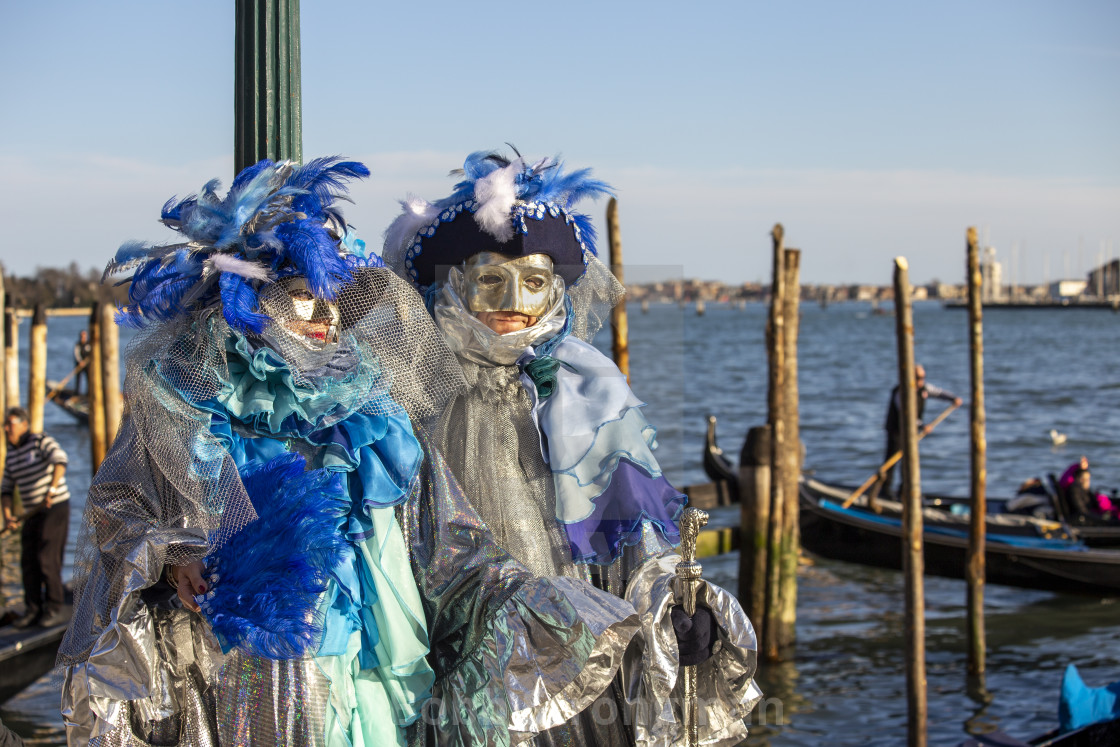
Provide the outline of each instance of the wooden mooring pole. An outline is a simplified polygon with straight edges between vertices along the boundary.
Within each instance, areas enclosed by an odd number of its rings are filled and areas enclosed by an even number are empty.
[[[92,475],[96,473],[106,454],[104,396],[102,359],[100,353],[101,336],[100,327],[100,302],[92,305],[89,321],[89,341],[91,345],[91,352],[88,369],[88,404]]]
[[[5,380],[6,408],[16,407],[21,404],[19,377],[19,354],[18,347],[19,331],[18,327],[19,321],[15,310],[11,305],[11,297],[5,297],[4,322],[5,331],[4,336],[5,358],[4,374]]]
[[[42,433],[44,428],[44,413],[46,389],[47,354],[47,324],[46,315],[42,304],[35,304],[29,336],[28,401],[29,423],[30,431],[37,434]]]
[[[984,691],[982,680],[985,670],[986,647],[984,617],[986,486],[986,415],[984,405],[982,311],[981,294],[982,277],[979,262],[979,251],[976,228],[970,227],[967,232],[967,265],[970,341],[970,372],[971,394],[970,417],[970,442],[971,503],[970,536],[966,574],[967,588],[967,669],[969,674],[980,680],[973,689]]]
[[[782,472],[786,424],[783,417],[784,373],[785,346],[784,339],[783,287],[784,283],[784,229],[777,223],[772,230],[772,269],[771,300],[767,333],[767,345],[769,364],[768,409],[768,425],[770,429],[771,468],[765,612],[761,620],[760,652],[766,660],[775,661],[780,658],[779,610],[781,530],[785,480]]]
[[[761,618],[760,651],[764,659],[775,661],[780,660],[782,647],[793,641],[796,599],[797,533],[788,522],[797,522],[797,512],[790,506],[797,501],[797,481],[799,473],[800,446],[796,438],[790,439],[790,407],[795,407],[796,387],[791,390],[790,383],[796,376],[796,356],[791,359],[787,325],[790,279],[797,280],[799,267],[787,271],[787,262],[799,261],[799,253],[790,257],[784,247],[784,228],[777,223],[772,230],[773,264],[770,310],[766,337],[769,363],[768,422],[770,433],[770,500],[765,601],[765,612]]]
[[[896,311],[896,327],[903,444],[902,475],[902,531],[905,608],[904,618],[908,720],[908,747],[924,747],[927,743],[927,698],[925,656],[923,528],[919,463],[913,321],[907,259],[897,256],[894,271],[894,291]]]
[[[612,342],[612,352],[614,361],[623,374],[629,379],[628,319],[625,298],[612,309],[611,320]],[[620,283],[624,285],[622,251],[619,224],[617,200],[612,196],[607,206],[606,212],[611,270]]]
[[[739,599],[745,607],[749,619],[759,627],[764,618],[766,606],[766,585],[768,562],[771,467],[770,429],[768,425],[750,428],[741,451],[739,472],[741,489],[740,510],[741,515],[740,536]]]
[[[797,572],[800,550],[799,511],[799,491],[802,455],[799,434],[799,403],[797,351],[800,309],[800,250],[789,248],[783,252],[783,343],[785,350],[783,360],[785,369],[782,376],[784,391],[782,399],[782,418],[784,422],[784,442],[781,473],[783,481],[782,542],[778,560],[781,565],[779,597],[779,645],[785,647],[793,644],[796,630]]]
[[[7,353],[6,332],[6,322],[0,322],[0,419],[6,420],[7,403],[6,386],[6,357]],[[6,462],[7,439],[5,434],[0,434],[0,472]],[[6,298],[4,284],[3,272],[0,270],[0,310],[4,309]]]
[[[101,356],[101,370],[103,386],[105,433],[104,438],[106,451],[112,445],[120,425],[123,412],[123,407],[120,383],[119,350],[119,330],[115,320],[115,305],[107,302],[101,304],[100,321],[100,350],[93,353]]]

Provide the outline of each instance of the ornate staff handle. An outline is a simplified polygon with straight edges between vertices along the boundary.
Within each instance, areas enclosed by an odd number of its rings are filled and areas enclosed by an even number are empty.
[[[708,514],[700,509],[692,507],[685,510],[680,521],[682,561],[676,565],[677,592],[685,611],[691,618],[696,612],[696,597],[703,567],[695,560],[697,539],[700,530],[708,521]],[[699,743],[699,722],[696,666],[681,666],[680,673],[683,700],[682,713],[684,743],[685,747],[697,747]]]

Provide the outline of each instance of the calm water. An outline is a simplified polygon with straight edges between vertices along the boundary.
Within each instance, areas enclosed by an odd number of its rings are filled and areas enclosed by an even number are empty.
[[[1025,477],[1063,469],[1083,452],[1092,460],[1096,485],[1120,486],[1120,413],[1115,406],[1120,384],[1120,317],[1105,311],[988,311],[984,314],[989,495],[1009,495]],[[902,581],[898,573],[824,561],[805,570],[800,583],[797,650],[788,662],[764,667],[758,678],[767,697],[750,745],[896,745],[905,743]],[[1023,739],[1056,725],[1057,691],[1065,664],[1075,662],[1090,685],[1120,680],[1120,606],[1116,602],[990,586],[986,589],[989,704],[982,705],[965,695],[964,583],[929,577],[926,584],[930,744],[953,745],[967,733],[1001,729]],[[631,305],[631,376],[635,392],[648,403],[647,416],[658,426],[662,464],[676,485],[703,482],[700,457],[707,413],[718,415],[721,446],[735,456],[748,428],[765,422],[766,364],[763,334],[766,311],[760,304],[741,310],[709,304],[705,316],[674,306],[655,306],[645,315]],[[873,315],[865,304],[838,304],[825,309],[803,305],[800,339],[801,434],[807,449],[806,467],[825,480],[861,483],[881,461],[886,400],[895,377],[894,318]],[[932,382],[968,399],[967,320],[965,312],[922,303],[915,308],[917,356]],[[968,415],[962,408],[922,442],[922,482],[925,491],[966,495],[968,482]],[[57,712],[58,683],[46,678],[0,708],[0,718],[39,744],[63,744],[64,737]],[[48,404],[47,428],[71,454],[70,482],[76,518],[88,483],[88,436],[59,409]],[[51,318],[49,378],[60,378],[71,370],[71,347],[84,318]],[[1052,428],[1069,435],[1067,446],[1052,447],[1048,432]],[[22,351],[26,351],[28,320],[22,321]],[[936,413],[941,403],[931,402],[927,412]]]

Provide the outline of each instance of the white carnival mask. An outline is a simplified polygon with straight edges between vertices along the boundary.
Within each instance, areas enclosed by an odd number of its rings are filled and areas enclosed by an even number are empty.
[[[262,310],[273,320],[275,327],[312,350],[320,350],[339,341],[340,312],[336,303],[314,296],[305,278],[301,276],[290,276],[281,279],[262,290],[260,297]]]

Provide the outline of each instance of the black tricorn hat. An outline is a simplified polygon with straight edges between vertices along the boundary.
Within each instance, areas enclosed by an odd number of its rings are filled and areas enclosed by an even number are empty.
[[[555,272],[563,277],[568,286],[574,283],[584,271],[581,243],[569,218],[562,213],[554,216],[546,210],[540,220],[527,215],[523,222],[526,232],[516,231],[508,241],[503,242],[482,228],[469,210],[463,210],[450,221],[441,223],[431,236],[421,235],[413,245],[415,251],[411,260],[416,282],[424,287],[445,280],[448,267],[458,265],[480,252],[495,252],[514,257],[523,257],[535,254],[546,254],[553,260]]]
[[[423,290],[445,280],[447,267],[457,266],[480,252],[495,252],[516,258],[541,253],[552,257],[555,272],[572,286],[585,272],[587,257],[595,254],[595,232],[589,217],[572,209],[582,199],[612,194],[608,184],[591,177],[589,168],[565,173],[559,161],[547,158],[530,164],[519,155],[513,161],[495,153],[477,152],[467,157],[463,169],[451,173],[464,176],[450,196],[434,203],[413,197],[401,202],[404,210],[387,230],[384,253],[385,264]]]

